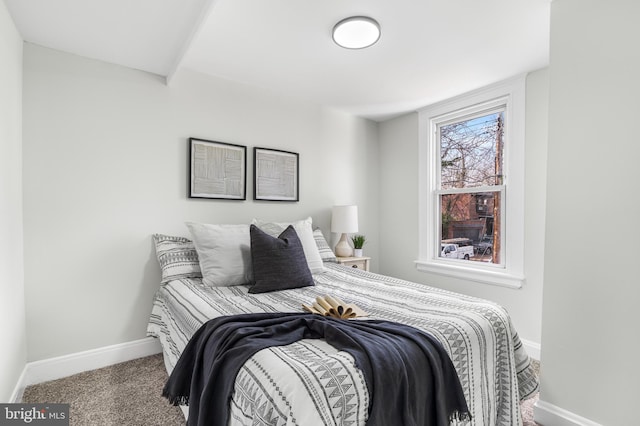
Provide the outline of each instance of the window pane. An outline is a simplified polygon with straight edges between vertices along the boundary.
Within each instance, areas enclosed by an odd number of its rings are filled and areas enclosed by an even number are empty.
[[[504,112],[498,112],[441,126],[439,128],[441,167],[441,188],[446,189],[498,185],[502,185],[502,158],[504,127]]]
[[[494,192],[466,193],[448,194],[440,195],[441,217],[440,223],[441,235],[440,257],[444,257],[458,259],[499,264],[501,263],[501,243],[502,239],[500,234],[501,208],[501,194],[498,190]]]

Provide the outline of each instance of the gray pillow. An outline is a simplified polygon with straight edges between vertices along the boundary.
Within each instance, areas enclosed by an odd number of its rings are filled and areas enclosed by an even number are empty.
[[[297,288],[309,286],[313,286],[314,282],[308,265],[302,245],[294,228],[290,225],[277,237],[273,237],[251,224],[250,229],[252,266],[253,272],[253,286],[249,289],[249,293],[260,293]]]
[[[244,224],[237,225],[233,224],[208,224],[185,222],[192,236],[194,245],[198,254],[199,262],[203,277],[203,285],[217,287],[249,284],[252,280],[249,226]]]
[[[321,258],[325,262],[337,262],[336,256],[330,247],[325,238],[322,232],[319,228],[313,229],[313,236]]]

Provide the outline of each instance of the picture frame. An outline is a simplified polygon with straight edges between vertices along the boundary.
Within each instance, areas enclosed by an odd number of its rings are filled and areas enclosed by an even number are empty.
[[[246,146],[196,138],[189,138],[189,198],[223,199],[228,200],[246,200],[246,171],[247,165]]]
[[[299,202],[299,153],[268,148],[254,147],[254,200]]]

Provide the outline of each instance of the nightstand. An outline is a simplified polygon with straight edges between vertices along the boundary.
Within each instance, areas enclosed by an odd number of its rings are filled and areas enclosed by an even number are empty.
[[[366,271],[369,271],[370,257],[336,257],[337,262],[340,264],[351,267],[359,269]]]

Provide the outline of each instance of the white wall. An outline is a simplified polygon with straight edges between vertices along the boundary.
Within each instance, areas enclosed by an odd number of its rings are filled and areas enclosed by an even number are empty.
[[[640,150],[638,125],[640,90],[640,52],[638,48],[640,3],[634,0],[597,1],[591,0],[557,0],[552,3],[551,21],[550,97],[547,207],[542,342],[541,401],[602,425],[638,425],[638,405],[640,375],[637,363],[640,346],[639,316],[640,284],[638,269],[638,251],[632,248],[640,241],[640,180],[637,175]]]
[[[156,232],[189,236],[183,222],[187,220],[214,223],[246,223],[256,216],[270,220],[291,220],[310,216],[327,233],[333,203],[357,203],[360,208],[360,229],[372,239],[367,252],[377,258],[377,174],[374,165],[378,162],[377,123],[283,98],[278,95],[182,70],[168,86],[157,76],[28,44],[24,48],[24,186],[25,278],[29,361],[37,360],[144,338],[153,296],[159,281],[159,270],[150,236]],[[187,198],[187,139],[192,136],[248,146],[248,201],[193,200]],[[252,202],[252,148],[256,146],[290,150],[300,153],[300,203]]]
[[[0,1],[0,238],[0,323],[2,327],[2,348],[0,352],[0,401],[9,402],[18,379],[24,368],[27,359],[26,346],[23,263],[22,174],[22,64],[23,44],[4,3]]]
[[[500,287],[439,276],[417,271],[414,262],[418,256],[418,113],[412,113],[379,124],[380,158],[380,224],[380,272],[389,275],[495,301],[501,304],[508,310],[521,337],[537,347],[541,339],[542,287],[544,232],[546,153],[547,141],[548,73],[545,69],[528,74],[526,86],[526,156],[525,199],[526,207],[525,230],[525,266],[526,284],[520,289]]]

